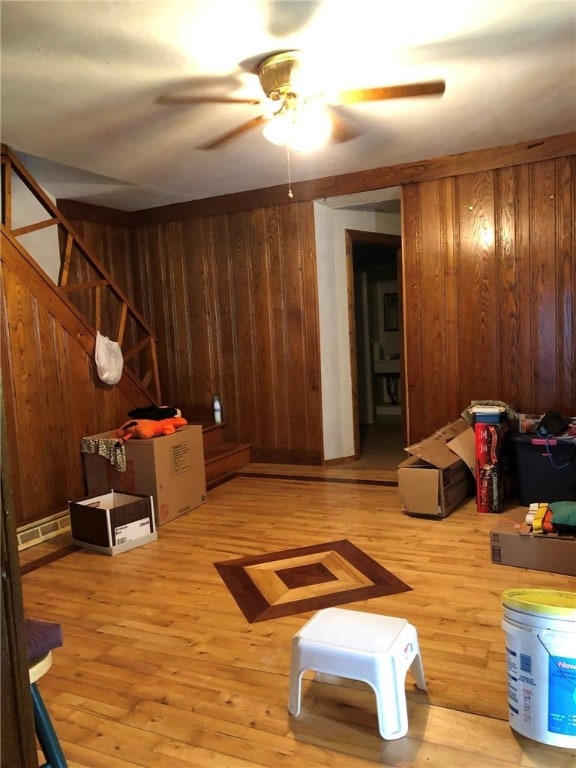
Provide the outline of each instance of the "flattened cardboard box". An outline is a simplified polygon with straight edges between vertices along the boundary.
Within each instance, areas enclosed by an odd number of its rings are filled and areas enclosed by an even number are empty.
[[[75,501],[69,501],[69,507],[72,543],[101,553],[114,556],[156,540],[157,538],[152,497],[121,493],[111,491],[105,494]]]
[[[206,501],[206,487],[202,427],[198,425],[187,425],[177,430],[174,434],[142,440],[132,438],[125,443],[127,467],[126,472],[121,472],[104,457],[88,453],[83,453],[87,494],[94,495],[105,493],[112,488],[119,491],[153,496],[157,527],[162,525],[198,507]],[[114,431],[90,436],[94,438],[114,438]]]
[[[475,461],[474,448],[474,433],[465,420],[459,419],[440,429],[428,438],[404,449],[412,455],[399,465],[398,472],[399,494],[403,512],[408,515],[436,518],[444,518],[453,512],[473,491],[472,473]]]
[[[535,535],[527,533],[520,533],[519,528],[514,526],[510,520],[519,525],[525,518],[526,514],[525,510],[511,510],[505,513],[505,519],[499,518],[490,533],[490,545],[491,559],[493,563],[531,569],[572,576],[576,576],[576,537],[549,535]]]

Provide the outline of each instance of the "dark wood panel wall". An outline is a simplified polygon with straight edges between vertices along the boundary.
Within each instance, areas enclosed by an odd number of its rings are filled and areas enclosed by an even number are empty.
[[[136,228],[139,273],[144,276],[138,288],[137,305],[144,304],[159,337],[159,364],[165,401],[182,409],[184,415],[198,406],[211,406],[212,393],[220,393],[229,439],[251,443],[254,459],[320,463],[322,456],[320,373],[313,207],[311,202],[260,208],[246,212],[203,217]]]
[[[576,283],[576,217],[576,158],[572,156],[407,185],[403,189],[402,207],[403,215],[404,299],[406,338],[406,377],[410,441],[417,441],[459,413],[474,399],[499,399],[524,412],[537,413],[556,408],[568,414],[576,414],[576,309],[574,298]]]
[[[519,145],[294,185],[295,199],[347,192],[391,183],[403,185],[404,306],[406,338],[407,429],[410,441],[418,440],[454,417],[474,399],[501,399],[529,413],[554,408],[576,413],[574,284],[575,210],[574,134]],[[93,222],[74,220],[86,239],[118,254],[119,228],[132,229],[132,271],[125,289],[158,333],[161,379],[165,401],[183,408],[209,404],[212,392],[221,394],[231,438],[252,442],[255,458],[301,462],[322,460],[319,341],[317,326],[316,266],[311,202],[284,203],[266,206],[267,190],[143,211],[106,223],[106,211],[98,210]],[[92,211],[72,204],[71,213]]]
[[[243,203],[237,195],[226,213],[223,200],[193,204],[130,214],[72,205],[62,209],[157,332],[164,401],[186,409],[209,404],[212,392],[220,392],[232,439],[252,442],[255,458],[299,462],[322,461],[322,439],[317,290],[312,197],[403,183],[404,307],[407,344],[408,424],[411,439],[421,438],[454,416],[474,398],[499,398],[530,412],[554,408],[576,413],[575,202],[575,136],[568,136],[361,174],[294,187],[295,202],[271,204],[264,189]],[[78,445],[79,437],[117,425],[139,398],[99,383],[86,349],[82,329],[64,323],[56,296],[38,284],[38,274],[27,265],[24,273],[3,246],[2,319],[2,369],[7,410],[7,429],[14,486],[6,492],[16,499],[18,527],[66,508],[67,499],[83,494]]]
[[[144,404],[142,394],[123,376],[122,386],[110,387],[99,381],[92,356],[94,343],[92,332],[62,301],[53,284],[33,261],[28,259],[2,234],[0,284],[2,385],[6,411],[6,432],[10,471],[3,476],[4,501],[14,513],[18,528],[67,509],[68,500],[85,495],[80,448],[80,441],[83,436],[105,431],[125,420],[126,413],[133,407]]]

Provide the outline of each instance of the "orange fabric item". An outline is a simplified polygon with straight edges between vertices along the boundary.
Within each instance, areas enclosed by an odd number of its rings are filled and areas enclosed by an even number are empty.
[[[125,440],[133,438],[142,439],[149,439],[154,437],[172,434],[176,432],[176,429],[187,424],[187,420],[182,417],[172,417],[163,420],[133,419],[127,422],[118,429],[116,433],[116,437]]]

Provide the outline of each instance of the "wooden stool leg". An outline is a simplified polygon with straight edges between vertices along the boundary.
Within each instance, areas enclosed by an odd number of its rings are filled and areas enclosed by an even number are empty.
[[[51,720],[36,684],[32,683],[31,688],[36,734],[45,758],[48,762],[40,768],[67,768],[67,763],[63,753],[56,733],[53,727]]]

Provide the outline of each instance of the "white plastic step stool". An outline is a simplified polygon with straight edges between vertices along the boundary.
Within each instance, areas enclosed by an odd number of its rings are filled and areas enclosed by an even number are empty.
[[[362,681],[370,685],[375,692],[380,736],[391,741],[406,735],[408,726],[405,686],[406,670],[411,669],[418,688],[425,690],[426,685],[416,629],[404,619],[336,608],[327,608],[315,614],[292,639],[292,652],[290,678],[289,712],[296,717],[300,712],[302,675],[307,669],[340,677]]]

